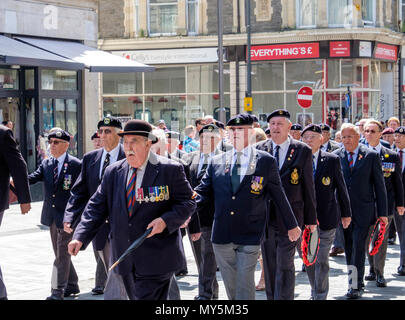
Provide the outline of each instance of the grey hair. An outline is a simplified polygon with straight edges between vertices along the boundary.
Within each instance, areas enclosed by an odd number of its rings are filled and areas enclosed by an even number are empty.
[[[341,133],[344,129],[350,129],[354,131],[360,136],[360,131],[358,127],[351,123],[343,123],[340,129]]]

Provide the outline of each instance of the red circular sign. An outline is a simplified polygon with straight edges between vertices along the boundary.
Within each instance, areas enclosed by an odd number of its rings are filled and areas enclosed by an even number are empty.
[[[297,93],[297,102],[299,106],[303,108],[307,108],[311,107],[312,103],[313,92],[312,88],[304,86],[299,89]]]

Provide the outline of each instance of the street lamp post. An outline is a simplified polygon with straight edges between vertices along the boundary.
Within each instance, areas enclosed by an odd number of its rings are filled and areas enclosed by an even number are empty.
[[[223,105],[224,96],[223,93],[223,0],[217,0],[217,14],[218,36],[218,58],[219,80],[219,120],[224,123],[226,123],[226,118],[225,109]]]
[[[246,21],[247,43],[247,70],[246,87],[245,98],[250,98],[252,97],[251,81],[251,33],[250,4],[250,0],[245,0],[245,17]],[[252,104],[252,100],[250,99],[249,100],[250,104]],[[252,111],[248,111],[249,114]]]

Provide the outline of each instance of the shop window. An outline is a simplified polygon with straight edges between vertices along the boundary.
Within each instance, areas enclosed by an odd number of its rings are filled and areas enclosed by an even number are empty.
[[[126,73],[103,73],[103,92],[106,94],[134,94],[134,93],[138,94],[142,93],[142,73],[136,72],[130,72]]]
[[[287,90],[292,89],[297,90],[304,85],[309,86],[315,89],[321,89],[324,87],[323,82],[323,60],[313,60],[309,61],[286,61],[286,82]]]
[[[189,35],[194,35],[198,34],[198,4],[199,0],[187,0],[187,30]]]
[[[375,5],[375,0],[362,0],[361,8],[362,10],[362,17],[364,25],[371,25],[371,26],[375,25],[375,18],[376,14],[375,13],[376,9]]]
[[[331,59],[327,61],[327,67],[326,71],[327,75],[327,82],[324,87],[331,88],[339,88],[340,82],[340,60],[331,60]]]
[[[78,90],[77,81],[77,71],[65,70],[43,69],[41,73],[41,86],[42,90]]]
[[[178,8],[177,0],[149,0],[149,9],[148,11],[149,15],[148,19],[149,25],[149,34],[153,36],[154,35],[176,35],[177,24]]]
[[[219,71],[217,65],[190,65],[186,67],[187,79],[187,93],[203,93],[218,92],[219,84]],[[223,84],[224,92],[230,92],[230,73],[229,64],[224,64],[223,75]]]
[[[281,61],[276,62],[262,63],[252,64],[252,77],[251,75],[252,82],[252,86],[253,90],[257,91],[274,90],[284,90],[284,74],[283,67],[284,63]]]
[[[19,88],[19,83],[18,70],[12,69],[0,69],[0,89],[14,90],[18,90]]]
[[[311,0],[297,0],[296,2],[297,14],[297,26],[301,28],[312,27],[316,27],[317,5],[317,1]]]
[[[34,69],[26,69],[25,72],[25,90],[34,90],[35,88],[35,74]]]
[[[350,26],[352,23],[352,0],[328,0],[328,23],[330,27],[337,27]]]
[[[260,93],[252,93],[253,101],[253,106],[254,112],[258,117],[260,123],[262,127],[267,127],[267,115],[273,111],[277,109],[284,109],[284,93],[264,93],[258,94]]]
[[[185,67],[174,67],[172,68],[159,68],[154,71],[155,72],[145,73],[145,93],[185,93]]]
[[[342,86],[346,86],[348,84],[354,85],[356,87],[361,87],[362,85],[362,60],[352,60],[348,59],[346,60],[342,60],[341,63],[341,84]]]

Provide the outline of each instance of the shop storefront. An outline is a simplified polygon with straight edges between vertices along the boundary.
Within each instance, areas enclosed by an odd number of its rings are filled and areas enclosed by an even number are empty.
[[[212,115],[219,119],[219,103],[217,53],[217,48],[200,48],[194,49],[141,50],[137,51],[115,51],[114,54],[150,65],[156,68],[153,73],[140,73],[132,74],[115,73],[103,74],[103,115],[111,115],[119,117],[124,121],[131,118],[144,119],[153,124],[161,119],[165,120],[168,129],[181,132],[188,124],[194,124],[195,119],[208,115]],[[224,65],[224,103],[228,119],[230,115],[230,75],[229,64]]]
[[[266,115],[275,109],[280,108],[288,109],[291,113],[293,122],[305,123],[312,122],[316,123],[325,122],[331,125],[334,130],[338,129],[343,122],[355,122],[363,118],[373,118],[384,121],[394,114],[394,104],[397,100],[395,95],[394,74],[397,65],[398,50],[397,46],[369,41],[355,41],[328,41],[258,46],[252,46],[251,50],[252,70],[252,89],[254,113],[258,114],[264,127]],[[297,90],[304,85],[313,88],[312,106],[308,109],[303,109],[297,105]]]

